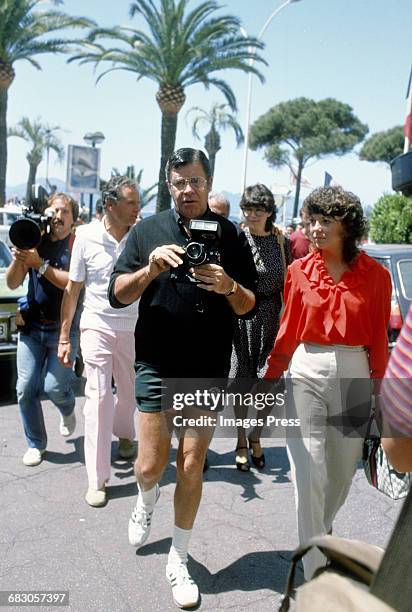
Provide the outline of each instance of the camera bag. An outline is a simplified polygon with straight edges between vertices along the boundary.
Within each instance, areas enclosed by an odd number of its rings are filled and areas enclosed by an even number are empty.
[[[293,610],[299,612],[388,612],[392,611],[407,612],[411,611],[412,593],[412,581],[410,577],[412,565],[412,489],[403,505],[400,515],[392,533],[386,552],[375,546],[363,542],[326,535],[314,537],[294,551],[286,586],[285,593],[278,612]],[[317,571],[314,577],[297,589],[295,599],[292,599],[297,562],[313,547],[317,547],[327,557],[327,565]]]

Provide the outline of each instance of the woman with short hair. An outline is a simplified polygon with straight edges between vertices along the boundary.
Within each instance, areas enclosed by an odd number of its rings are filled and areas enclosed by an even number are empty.
[[[255,289],[256,305],[252,319],[238,319],[235,329],[231,363],[230,378],[237,379],[235,385],[238,389],[241,383],[238,379],[247,378],[246,384],[250,384],[252,379],[263,376],[267,357],[273,346],[279,326],[283,289],[287,266],[291,260],[288,240],[274,225],[276,217],[276,208],[272,192],[263,184],[258,183],[245,189],[241,199],[240,206],[245,220],[244,237],[248,243],[255,263],[257,280]],[[261,469],[265,466],[265,458],[260,442],[262,427],[253,428],[247,440],[245,427],[241,426],[237,429],[236,466],[240,471],[249,471],[248,446],[249,445],[251,461],[256,468]],[[239,419],[246,419],[247,407],[234,406],[235,416]]]
[[[290,265],[285,285],[285,307],[276,341],[268,360],[268,368],[264,378],[279,379],[289,366],[286,382],[286,417],[299,420],[300,426],[287,428],[287,446],[295,492],[299,539],[302,544],[313,536],[330,532],[334,518],[347,497],[357,463],[362,454],[363,436],[352,427],[358,417],[366,419],[370,402],[371,378],[376,392],[384,373],[388,354],[387,330],[390,312],[391,282],[389,272],[357,247],[365,231],[366,223],[359,198],[340,187],[323,187],[315,190],[306,198],[304,205],[309,215],[309,233],[314,251]],[[318,552],[312,552],[304,557],[305,578],[310,579],[317,568],[325,564],[325,558]]]

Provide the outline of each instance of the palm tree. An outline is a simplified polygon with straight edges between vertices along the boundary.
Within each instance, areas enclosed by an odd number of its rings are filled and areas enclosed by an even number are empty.
[[[60,128],[56,126],[52,127],[41,123],[40,119],[34,120],[32,123],[28,117],[23,117],[16,126],[9,129],[7,135],[12,136],[19,137],[32,144],[31,148],[26,157],[29,164],[29,172],[26,193],[26,201],[29,205],[31,201],[31,192],[32,186],[35,182],[38,167],[43,160],[44,152],[48,156],[50,150],[54,151],[57,155],[59,161],[63,161],[64,157],[64,147],[62,143],[55,134]]]
[[[221,143],[220,132],[230,128],[235,132],[236,144],[238,146],[243,143],[244,139],[243,132],[234,115],[226,110],[230,106],[227,104],[214,103],[209,112],[199,107],[194,107],[188,111],[186,117],[196,112],[197,116],[194,120],[192,126],[192,133],[194,137],[200,140],[199,127],[203,126],[210,127],[205,137],[205,147],[208,153],[212,172],[214,174],[216,155],[221,148]]]
[[[48,37],[51,33],[68,28],[81,27],[93,27],[96,23],[83,17],[74,17],[57,10],[35,10],[37,6],[41,4],[44,0],[0,0],[0,206],[4,204],[7,161],[7,115],[8,91],[15,77],[14,63],[20,60],[28,60],[36,69],[42,69],[34,58],[40,54],[51,53],[63,53],[69,51],[69,43],[80,42],[67,39]],[[49,0],[56,5],[61,4],[63,0]]]
[[[214,16],[220,6],[213,0],[203,1],[192,10],[188,9],[189,0],[159,0],[160,8],[156,7],[154,0],[134,0],[130,9],[131,18],[138,14],[144,18],[149,30],[149,34],[133,28],[117,27],[110,29],[96,29],[90,34],[91,49],[82,51],[71,59],[98,64],[102,62],[112,62],[112,67],[102,73],[99,78],[114,70],[126,70],[138,75],[138,80],[146,76],[158,84],[156,99],[162,113],[161,134],[161,153],[157,202],[157,212],[170,207],[170,198],[164,175],[164,170],[167,159],[174,150],[178,115],[186,99],[185,88],[194,84],[201,83],[208,89],[212,84],[223,93],[231,109],[236,110],[236,101],[233,91],[225,81],[217,77],[215,73],[230,69],[254,73],[263,81],[262,76],[254,65],[255,60],[265,63],[256,51],[263,48],[263,43],[252,37],[244,37],[240,31],[240,21],[236,16]],[[121,47],[106,48],[95,41],[102,38],[114,39]]]

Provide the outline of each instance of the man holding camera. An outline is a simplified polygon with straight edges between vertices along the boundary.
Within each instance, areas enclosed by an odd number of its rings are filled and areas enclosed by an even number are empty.
[[[78,203],[65,193],[55,193],[47,200],[48,210],[52,214],[49,226],[50,231],[44,234],[37,248],[27,249],[13,248],[13,260],[6,273],[7,286],[13,290],[22,284],[28,273],[29,281],[27,299],[27,308],[21,311],[24,319],[24,328],[20,331],[17,352],[17,397],[22,418],[28,449],[23,457],[23,463],[28,466],[38,465],[41,461],[47,445],[47,438],[40,398],[42,391],[46,392],[61,414],[60,429],[61,436],[69,436],[74,431],[76,422],[74,410],[75,406],[75,397],[70,383],[72,372],[59,363],[57,356],[60,321],[60,307],[64,289],[68,281],[68,272],[70,261],[70,240],[71,230],[78,214]],[[75,316],[71,329],[71,337],[72,357],[76,356],[78,344],[78,316]]]
[[[246,316],[254,308],[255,300],[253,291],[255,276],[254,266],[246,242],[241,242],[232,223],[210,211],[207,197],[213,183],[209,163],[203,151],[185,148],[177,150],[169,159],[166,166],[166,177],[174,208],[143,220],[132,229],[127,244],[115,267],[109,286],[109,299],[113,307],[122,308],[140,298],[139,317],[135,332],[136,356],[136,397],[139,409],[139,449],[135,470],[138,486],[138,498],[129,522],[129,542],[136,547],[142,546],[148,538],[154,507],[159,496],[159,482],[168,461],[172,434],[164,426],[162,399],[162,379],[211,378],[225,378],[229,372],[234,316]],[[174,500],[175,520],[172,544],[169,554],[166,575],[171,585],[175,602],[182,607],[196,606],[200,593],[186,566],[189,540],[201,497],[203,467],[210,436],[199,433],[198,437],[180,436],[177,454],[177,480]],[[215,242],[221,257],[218,264],[207,253],[205,264],[192,266],[184,247],[195,239],[190,233],[190,220],[202,220],[220,228],[220,236]],[[205,245],[206,253],[214,251],[214,247],[210,249]]]
[[[136,182],[125,176],[115,176],[108,181],[102,193],[105,212],[101,222],[92,222],[78,229],[71,259],[68,284],[65,290],[61,310],[61,328],[58,354],[61,364],[72,368],[70,336],[70,328],[82,288],[85,286],[84,306],[80,322],[81,334],[81,347],[87,378],[84,409],[85,423],[85,460],[89,486],[85,498],[89,506],[98,507],[106,504],[106,482],[110,479],[111,465],[111,444],[113,432],[119,439],[119,454],[121,458],[130,459],[135,455],[135,433],[134,420],[135,406],[134,363],[135,357],[134,336],[138,307],[136,302],[119,312],[110,306],[107,295],[108,282],[115,263],[125,244],[131,228],[136,222],[140,208],[140,197]],[[116,395],[112,391],[112,376],[116,384]]]

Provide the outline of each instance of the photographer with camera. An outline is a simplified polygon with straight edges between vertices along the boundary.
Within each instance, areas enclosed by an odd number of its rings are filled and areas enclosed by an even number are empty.
[[[113,307],[122,308],[141,297],[135,334],[136,354],[136,395],[139,411],[139,449],[135,470],[138,486],[138,498],[129,522],[129,542],[140,548],[148,538],[155,504],[159,496],[159,483],[169,458],[171,433],[163,430],[162,379],[211,378],[225,378],[229,373],[234,320],[235,316],[245,316],[253,309],[255,302],[254,292],[255,270],[247,244],[241,242],[232,223],[210,211],[207,197],[213,183],[209,162],[203,151],[183,147],[171,155],[166,166],[166,179],[175,207],[143,220],[132,229],[124,251],[119,258],[110,281],[109,298]],[[175,524],[166,572],[177,606],[195,606],[200,594],[186,567],[188,544],[201,496],[204,460],[211,436],[200,432],[196,437],[180,436],[177,454],[177,481],[174,500]]]
[[[65,193],[55,193],[47,201],[49,216],[47,227],[48,231],[42,234],[42,227],[38,228],[40,242],[35,248],[13,248],[13,260],[6,273],[7,284],[10,289],[14,289],[21,285],[29,273],[29,281],[26,308],[21,310],[22,319],[17,350],[17,397],[29,450],[23,455],[23,463],[28,466],[38,465],[41,461],[47,445],[47,438],[40,398],[42,391],[46,392],[61,413],[60,430],[61,435],[68,436],[74,431],[76,422],[74,413],[75,397],[70,382],[72,372],[59,363],[57,356],[60,321],[60,307],[64,290],[68,281],[68,272],[70,260],[70,249],[69,242],[72,227],[78,215],[78,203]],[[78,343],[78,322],[79,316],[75,316],[70,334],[73,358],[76,354]],[[25,225],[16,221],[14,243],[25,244]],[[35,221],[28,219],[35,229]]]

